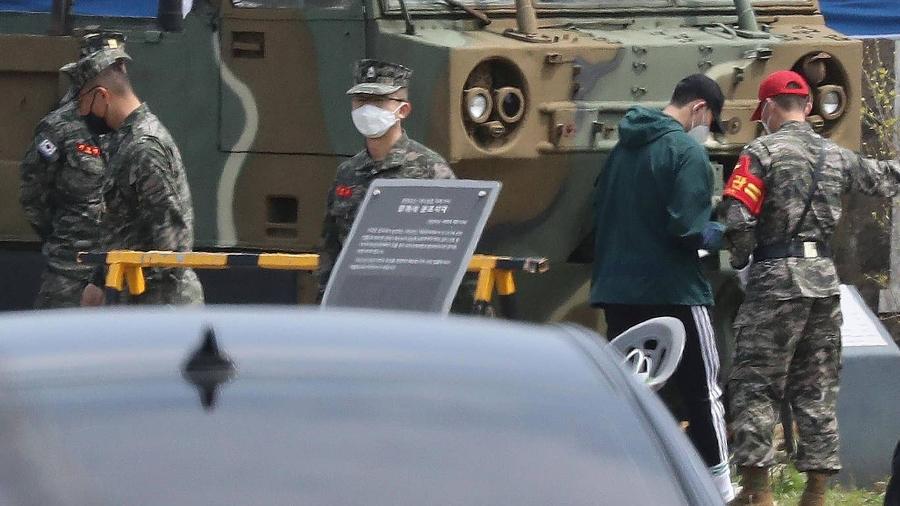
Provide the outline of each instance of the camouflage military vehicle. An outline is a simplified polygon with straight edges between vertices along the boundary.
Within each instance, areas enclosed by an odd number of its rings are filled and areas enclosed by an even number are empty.
[[[317,245],[327,189],[339,162],[363,146],[351,122],[345,90],[349,87],[351,62],[365,56],[402,62],[416,71],[410,95],[415,108],[407,126],[410,134],[444,155],[461,178],[502,180],[503,190],[479,250],[494,254],[547,256],[553,263],[549,274],[520,278],[519,316],[535,320],[573,319],[596,325],[597,315],[585,307],[590,266],[580,261],[579,248],[588,233],[591,186],[617,137],[616,124],[626,109],[634,103],[663,107],[678,79],[700,70],[719,82],[728,98],[722,115],[728,131],[707,144],[720,184],[727,176],[741,147],[761,132],[751,119],[759,80],[773,70],[791,68],[806,73],[816,90],[815,128],[846,147],[859,147],[861,45],[826,27],[815,0],[739,0],[229,0],[196,0],[182,22],[180,1],[149,2],[147,17],[69,14],[66,1],[55,0],[52,13],[0,12],[0,115],[5,122],[0,142],[0,237],[7,247],[38,251],[17,203],[17,167],[34,125],[53,105],[61,89],[57,68],[76,57],[77,31],[91,24],[127,33],[131,70],[137,90],[170,129],[182,149],[194,195],[198,249],[233,248],[309,251]],[[737,291],[724,276],[715,276],[722,311],[732,311]],[[296,292],[307,301],[314,291],[311,279],[300,275]],[[718,270],[718,259],[711,258],[710,270]]]

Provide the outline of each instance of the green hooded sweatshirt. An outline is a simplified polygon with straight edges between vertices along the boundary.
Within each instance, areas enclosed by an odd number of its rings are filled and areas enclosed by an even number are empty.
[[[619,139],[596,183],[594,209],[596,242],[590,299],[593,305],[616,304],[712,305],[711,287],[703,274],[697,251],[702,245],[702,230],[711,217],[712,172],[705,148],[688,136],[679,122],[660,111],[637,106],[630,109],[618,126]]]

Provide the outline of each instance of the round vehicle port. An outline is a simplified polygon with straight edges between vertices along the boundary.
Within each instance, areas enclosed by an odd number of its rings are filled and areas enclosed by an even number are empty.
[[[513,139],[520,126],[525,121],[528,101],[523,74],[512,61],[501,58],[488,58],[477,64],[470,73],[460,95],[460,105],[464,127],[471,141],[480,148],[486,150],[496,150],[506,145]]]

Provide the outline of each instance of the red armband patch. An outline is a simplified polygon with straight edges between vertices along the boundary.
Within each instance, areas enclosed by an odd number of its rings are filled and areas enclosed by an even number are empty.
[[[83,143],[77,143],[76,146],[76,150],[82,153],[92,156],[96,157],[100,157],[101,151],[99,147]]]
[[[345,199],[352,197],[353,193],[352,187],[344,185],[337,185],[334,192],[338,198]]]
[[[747,155],[742,155],[725,186],[724,195],[734,198],[745,204],[752,215],[756,216],[760,213],[765,195],[765,187],[762,180],[750,172],[750,157]]]

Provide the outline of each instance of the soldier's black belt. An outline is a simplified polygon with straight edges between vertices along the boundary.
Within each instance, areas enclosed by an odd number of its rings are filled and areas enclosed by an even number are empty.
[[[46,265],[48,271],[61,276],[77,281],[89,282],[93,274],[93,269],[87,266],[81,266],[81,269],[65,269],[54,266],[51,262]]]
[[[785,258],[830,258],[832,254],[830,246],[828,244],[817,241],[793,241],[786,243],[782,243],[759,247],[754,250],[753,255],[754,262],[770,259]]]

